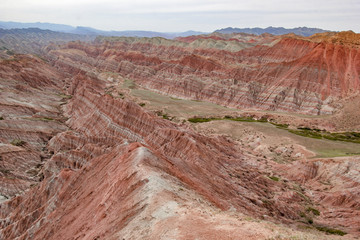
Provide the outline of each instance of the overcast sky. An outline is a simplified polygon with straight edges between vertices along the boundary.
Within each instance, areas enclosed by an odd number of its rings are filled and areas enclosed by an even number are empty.
[[[208,32],[227,27],[266,27],[270,26],[291,28],[304,26],[311,27],[316,27],[329,30],[352,30],[360,33],[360,0],[304,0],[300,1],[282,0],[155,0],[1,0],[0,9],[0,20],[5,21],[61,23],[76,26],[87,26],[105,30],[149,30],[167,32],[177,32],[189,30],[207,31]]]

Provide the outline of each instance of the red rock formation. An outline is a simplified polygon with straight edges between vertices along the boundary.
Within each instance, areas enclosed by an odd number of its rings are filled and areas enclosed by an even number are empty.
[[[46,148],[46,144],[49,139],[57,133],[65,130],[67,128],[61,123],[60,108],[62,97],[55,95],[60,92],[60,89],[62,85],[61,74],[40,59],[25,55],[16,55],[14,58],[6,60],[0,60],[0,85],[2,89],[6,89],[6,91],[1,91],[0,106],[0,115],[2,119],[0,123],[0,197],[1,201],[21,193],[32,185],[38,182],[42,179],[41,168],[45,159],[49,158]]]
[[[325,159],[320,159],[301,161],[285,166],[279,166],[277,170],[281,172],[290,179],[297,181],[305,187],[308,194],[311,194],[315,204],[320,212],[320,216],[315,222],[319,224],[327,224],[336,227],[342,227],[354,232],[359,232],[360,210],[360,189],[359,172],[360,168],[359,163],[359,157],[345,157],[347,158]],[[341,220],[346,218],[346,221]]]
[[[295,225],[304,220],[302,214],[312,215],[316,224],[343,229],[356,235],[359,220],[358,159],[326,160],[296,161],[289,165],[282,165],[262,157],[258,154],[223,136],[208,137],[195,132],[185,124],[176,124],[158,117],[130,101],[105,94],[107,83],[96,76],[99,71],[115,71],[126,77],[135,79],[138,84],[173,95],[214,101],[229,106],[253,106],[264,109],[289,110],[311,113],[326,112],[328,98],[353,94],[350,89],[358,90],[358,79],[353,76],[343,81],[344,67],[335,62],[346,57],[351,74],[358,73],[358,49],[352,46],[290,38],[285,38],[270,46],[262,45],[236,52],[213,49],[195,49],[185,45],[177,46],[170,41],[166,47],[158,38],[156,43],[142,42],[135,39],[124,39],[120,42],[85,44],[72,42],[63,47],[49,46],[49,57],[54,68],[36,58],[24,56],[0,63],[1,87],[9,91],[2,92],[1,110],[5,120],[0,120],[0,162],[11,170],[1,172],[3,178],[0,184],[3,196],[17,196],[0,204],[0,239],[157,239],[166,238],[191,239],[197,237],[203,239],[237,239],[240,235],[248,239],[263,239],[277,234],[264,227],[260,231],[254,227],[244,227],[238,218],[242,214]],[[310,207],[320,208],[320,217],[307,212]],[[15,137],[25,141],[15,146],[8,143]],[[59,96],[61,89],[66,89],[68,95]],[[43,181],[28,189],[30,185],[38,182],[43,177]],[[274,174],[282,177],[280,181]]]
[[[94,89],[97,80],[77,77],[71,89],[74,95],[65,109],[65,115],[69,117],[67,124],[73,131],[59,134],[50,141],[49,148],[54,154],[44,167],[45,180],[25,194],[1,205],[0,214],[2,219],[0,236],[6,239],[17,238],[22,239],[94,238],[98,237],[109,239],[126,235],[126,229],[136,225],[132,220],[141,217],[155,216],[160,206],[158,201],[177,206],[191,200],[177,192],[186,190],[224,210],[235,209],[240,212],[258,216],[266,215],[287,222],[299,218],[299,212],[304,208],[305,200],[286,184],[275,182],[266,177],[268,173],[262,169],[263,164],[254,157],[243,152],[237,144],[221,137],[215,138],[205,137],[197,134],[185,126],[179,126],[146,112],[136,104],[101,94],[101,89]],[[147,225],[146,230],[145,239],[159,233]],[[151,223],[155,225],[162,224],[168,217],[158,217]]]
[[[291,111],[312,114],[328,114],[333,112],[334,108],[333,104],[337,99],[359,93],[360,50],[354,45],[341,45],[338,40],[333,43],[289,36],[284,38],[280,38],[269,46],[265,45],[275,38],[269,39],[261,45],[235,52],[222,50],[199,48],[195,49],[181,45],[176,46],[176,42],[166,42],[167,46],[157,42],[149,42],[143,43],[134,39],[130,40],[121,38],[118,42],[99,42],[95,44],[88,44],[70,43],[61,49],[55,50],[49,52],[56,65],[61,66],[68,64],[82,69],[95,67],[100,71],[109,71],[116,72],[127,78],[135,80],[137,84],[149,89],[154,89],[169,95],[209,101],[228,106],[240,108],[253,108],[278,111]],[[78,60],[87,64],[79,66]],[[354,38],[360,38],[355,34]]]

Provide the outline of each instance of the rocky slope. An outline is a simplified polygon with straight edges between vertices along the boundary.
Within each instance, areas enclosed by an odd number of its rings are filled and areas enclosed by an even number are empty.
[[[66,128],[62,122],[60,107],[63,98],[59,94],[63,85],[62,78],[62,74],[50,66],[41,59],[27,55],[17,55],[12,58],[5,60],[0,60],[0,89],[1,87],[0,110],[0,169],[0,194],[1,200],[8,199],[16,195],[21,193],[32,185],[40,181],[43,177],[40,170],[45,160],[49,158],[49,154],[46,150],[46,144],[49,139],[56,134],[65,130]]]
[[[109,39],[103,38],[93,44],[71,43],[59,48],[49,48],[49,54],[57,66],[69,65],[84,69],[95,69],[99,72],[115,72],[126,78],[134,80],[142,87],[164,93],[170,96],[209,101],[230,107],[258,109],[276,111],[287,111],[317,115],[333,113],[337,106],[337,101],[342,98],[358,94],[360,86],[359,74],[360,68],[359,49],[356,44],[342,44],[341,40],[331,41],[326,38],[320,41],[309,38],[302,38],[290,35],[281,37],[265,36],[252,36],[246,35],[220,38],[215,35],[181,39],[174,41],[162,39],[113,38]],[[359,38],[359,34],[349,33],[355,40]],[[343,33],[338,33],[335,38],[344,39]]]

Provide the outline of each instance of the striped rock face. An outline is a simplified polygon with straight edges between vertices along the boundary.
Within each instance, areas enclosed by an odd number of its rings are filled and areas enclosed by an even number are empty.
[[[43,177],[41,171],[42,166],[51,155],[46,148],[47,141],[58,133],[68,129],[63,123],[63,119],[61,115],[60,106],[64,102],[60,94],[63,82],[61,73],[38,58],[26,55],[17,55],[14,59],[0,60],[0,85],[1,89],[0,110],[0,114],[3,120],[0,121],[0,166],[1,170],[0,174],[0,197],[1,201],[5,200],[20,194],[31,186],[39,182]]]
[[[125,78],[131,79],[144,88],[152,89],[170,96],[209,101],[229,107],[304,113],[313,115],[330,114],[334,111],[338,100],[358,93],[360,88],[360,49],[357,44],[358,34],[349,33],[353,39],[354,44],[344,44],[342,39],[349,39],[348,35],[341,33],[336,35],[302,38],[294,36],[283,36],[279,37],[246,35],[224,36],[201,36],[182,38],[173,41],[159,38],[149,39],[125,38],[100,38],[94,43],[85,44],[81,43],[70,43],[58,49],[48,51],[57,66],[76,66],[83,70],[95,69],[101,72],[105,71],[118,73]]]

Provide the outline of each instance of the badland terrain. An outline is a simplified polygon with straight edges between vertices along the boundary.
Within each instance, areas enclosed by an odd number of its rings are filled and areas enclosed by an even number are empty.
[[[157,37],[152,38],[92,36],[53,32],[48,30],[0,30],[0,202],[0,239],[358,239],[360,234],[360,35],[353,32],[322,32],[309,36],[236,33],[223,33],[219,32],[168,39]]]

